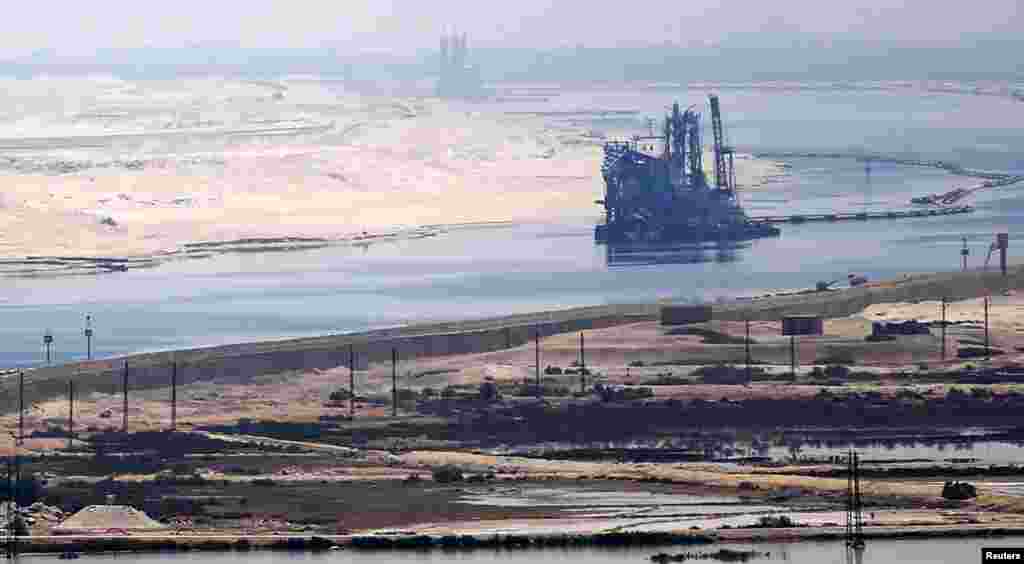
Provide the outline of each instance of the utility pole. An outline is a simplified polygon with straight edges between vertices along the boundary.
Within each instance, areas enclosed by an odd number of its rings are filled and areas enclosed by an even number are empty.
[[[967,263],[969,252],[967,245],[967,238],[962,236],[962,241],[963,245],[960,252],[962,259],[962,269],[965,273],[967,269]]]
[[[171,425],[170,429],[172,432],[176,430],[176,399],[177,377],[177,365],[176,361],[172,361],[171,382]]]
[[[68,420],[68,448],[70,451],[73,445],[74,433],[74,381],[69,378],[68,385],[69,415]]]
[[[580,394],[585,393],[586,366],[585,359],[584,334],[581,330],[580,335]]]
[[[18,435],[16,445],[22,445],[24,441],[24,417],[25,413],[24,396],[24,372],[19,369],[19,412]]]
[[[51,364],[51,347],[53,343],[54,339],[51,329],[47,329],[44,335],[43,340],[45,348],[46,362],[47,366]]]
[[[355,395],[354,388],[355,376],[354,378],[355,362],[354,347],[350,343],[349,348],[350,383],[350,418],[354,418],[354,403]]]
[[[796,347],[795,335],[790,335],[791,339],[790,345],[791,359],[791,371],[794,377],[796,376],[797,372]]]
[[[538,399],[542,398],[543,394],[541,380],[540,357],[540,331],[539,327],[535,327],[535,368],[536,392]]]
[[[859,455],[851,449],[848,455],[848,485],[846,515],[846,544],[848,548],[857,551],[864,550],[862,506],[859,476]]]
[[[943,362],[946,360],[947,350],[946,338],[947,324],[947,298],[942,296],[941,303],[941,358]]]
[[[123,364],[122,379],[122,433],[128,433],[128,418],[127,414],[128,410],[128,363],[126,359]]]
[[[745,350],[746,372],[746,378],[749,382],[751,378],[751,354],[750,331],[750,321],[748,317],[745,321]]]
[[[393,400],[393,417],[397,417],[398,400],[397,377],[397,348],[392,347],[392,374],[393,388],[392,392]]]
[[[21,482],[20,463],[20,458],[16,450],[14,456],[7,461],[7,486],[8,498],[11,504],[9,507],[17,507],[18,491],[18,487]],[[16,526],[19,520],[16,515],[7,515],[7,522],[5,526],[4,535],[6,554],[7,559],[12,560],[17,559],[19,552],[18,531]]]
[[[87,342],[87,359],[92,361],[92,351],[91,342],[93,334],[93,331],[91,323],[91,315],[86,315],[86,324],[84,332]]]
[[[990,361],[990,351],[989,328],[989,296],[984,297],[984,335],[985,357],[986,362]]]

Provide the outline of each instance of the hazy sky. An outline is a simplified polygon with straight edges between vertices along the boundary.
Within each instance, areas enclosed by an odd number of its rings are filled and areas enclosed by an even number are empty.
[[[146,0],[33,1],[6,2],[0,22],[0,55],[22,54],[50,47],[63,54],[87,54],[100,47],[178,47],[194,42],[221,41],[259,47],[315,47],[331,42],[371,49],[391,49],[402,52],[435,45],[441,26],[454,26],[467,31],[476,44],[543,47],[580,44],[603,46],[646,40],[680,40],[713,41],[741,36],[757,40],[757,34],[840,34],[872,39],[955,40],[963,33],[997,32],[1003,35],[1024,32],[1021,0],[980,0],[951,7],[945,2],[933,0],[774,0],[770,1],[654,0],[633,3],[598,0],[516,0],[512,1],[400,0],[348,1],[194,0],[151,1]]]

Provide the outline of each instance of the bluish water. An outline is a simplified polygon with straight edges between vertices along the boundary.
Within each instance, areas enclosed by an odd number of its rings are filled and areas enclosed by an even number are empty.
[[[1024,135],[1020,133],[1024,118],[1024,103],[1006,98],[909,91],[905,90],[873,91],[814,90],[771,92],[763,90],[722,88],[717,93],[720,98],[728,140],[740,150],[811,152],[868,152],[953,161],[967,167],[1024,172]],[[639,91],[621,88],[562,93],[542,104],[532,101],[504,105],[511,111],[571,112],[585,110],[636,111],[635,117],[612,116],[598,121],[608,124],[612,130],[632,129],[646,132],[646,117],[658,119],[673,101],[678,101],[683,108],[694,105],[708,117],[707,96],[712,89],[655,89]],[[710,141],[710,128],[706,128],[706,141]]]
[[[368,249],[340,247],[297,253],[243,254],[168,264],[155,269],[61,279],[1,279],[0,287],[0,366],[27,366],[42,362],[44,330],[53,329],[57,361],[84,357],[86,347],[82,323],[86,312],[94,315],[96,356],[160,349],[359,330],[430,320],[471,318],[604,303],[648,302],[663,298],[698,300],[726,298],[769,290],[813,287],[816,281],[843,279],[853,271],[874,279],[959,268],[961,237],[966,236],[972,248],[972,265],[979,265],[996,231],[1009,231],[1013,240],[1024,217],[1024,184],[977,193],[974,214],[936,218],[784,226],[782,237],[747,242],[733,248],[702,247],[640,253],[609,249],[593,244],[593,224],[570,221],[496,228],[455,230],[434,238],[371,245]],[[1020,170],[1024,136],[1013,124],[1024,123],[1024,105],[993,98],[943,95],[913,96],[906,93],[766,93],[737,91],[721,93],[732,138],[760,150],[840,150],[861,146],[880,153],[909,144],[924,158],[952,158],[967,166]],[[933,170],[875,163],[869,176],[856,160],[795,159],[788,179],[740,195],[752,215],[905,207],[911,195],[942,191],[974,182]],[[639,109],[653,113],[673,99],[673,92],[566,93],[540,109]],[[703,100],[700,92],[690,91],[678,95],[689,103]]]
[[[843,542],[817,542],[709,545],[701,547],[676,547],[608,549],[480,550],[468,552],[455,551],[399,552],[368,552],[342,551],[318,554],[306,553],[256,552],[246,553],[192,553],[134,554],[130,556],[131,562],[154,563],[232,564],[242,562],[264,563],[291,562],[366,562],[386,564],[450,562],[520,564],[544,562],[632,563],[639,564],[650,562],[649,557],[660,552],[672,554],[684,552],[714,552],[723,547],[769,553],[767,557],[750,560],[755,563],[787,562],[794,564],[822,564],[852,562],[860,564],[885,564],[966,563],[981,562],[981,548],[1024,546],[1022,539],[1011,538],[901,540],[869,541],[864,551],[856,558],[847,559],[847,551]],[[89,556],[90,559],[108,562],[123,560],[126,556]]]

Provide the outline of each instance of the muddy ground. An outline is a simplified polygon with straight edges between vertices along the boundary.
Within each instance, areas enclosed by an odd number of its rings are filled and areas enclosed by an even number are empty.
[[[1017,312],[1024,304],[1013,294],[999,297],[991,308],[989,342],[1000,351],[991,360],[956,358],[959,350],[977,349],[984,339],[980,301],[968,300],[951,305],[944,361],[939,330],[875,343],[864,340],[874,320],[914,319],[935,322],[939,303],[895,304],[825,321],[825,335],[797,340],[801,370],[789,374],[790,340],[779,335],[778,321],[753,320],[750,327],[752,370],[747,381],[744,322],[721,320],[683,328],[661,326],[656,320],[623,318],[586,329],[584,348],[576,331],[544,335],[537,350],[535,342],[509,342],[486,352],[425,356],[404,360],[397,368],[398,406],[392,405],[392,367],[386,362],[356,367],[354,401],[347,395],[350,373],[346,366],[249,374],[245,379],[185,378],[177,393],[176,434],[164,433],[171,423],[170,390],[155,380],[133,389],[126,413],[117,381],[91,382],[87,373],[75,399],[74,439],[69,446],[68,404],[49,375],[35,381],[25,414],[22,476],[39,476],[36,498],[69,512],[110,495],[145,509],[177,531],[314,531],[323,533],[385,530],[506,532],[512,530],[594,531],[745,527],[765,515],[791,514],[806,524],[827,528],[839,520],[847,484],[843,463],[815,460],[776,461],[722,454],[738,435],[784,427],[843,434],[854,432],[880,440],[909,440],[932,432],[935,439],[958,441],[958,428],[982,427],[1009,440],[1022,439],[1016,425],[1024,405],[1023,337],[1018,333]],[[866,468],[863,488],[878,527],[955,525],[1016,526],[1024,515],[1024,500],[1003,484],[1024,479],[1016,468],[922,464]],[[589,446],[602,441],[609,443],[584,456],[512,456],[524,447],[549,442]],[[954,503],[939,496],[945,479],[968,479],[978,483],[979,498]],[[433,480],[433,470],[445,465],[457,465],[467,481],[444,484]],[[13,454],[19,419],[11,412],[1,418],[7,453]],[[615,492],[669,497],[624,501],[621,507],[601,506]],[[736,499],[725,507],[699,501],[724,495]],[[681,447],[657,446],[659,440],[688,438]],[[552,491],[571,502],[542,504]],[[681,511],[675,498],[705,506]],[[733,370],[707,370],[722,362],[740,363]],[[535,397],[539,369],[545,398]],[[119,434],[125,414],[131,436]]]

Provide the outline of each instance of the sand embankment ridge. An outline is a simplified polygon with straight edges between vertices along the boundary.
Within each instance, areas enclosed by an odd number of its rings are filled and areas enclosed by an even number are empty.
[[[120,389],[123,368],[126,362],[133,389],[162,388],[170,385],[171,362],[178,363],[178,384],[205,381],[245,384],[262,375],[349,366],[350,350],[355,353],[357,370],[389,362],[394,348],[403,362],[441,356],[490,352],[519,346],[532,342],[536,335],[546,336],[658,319],[662,303],[603,305],[481,319],[405,326],[364,332],[295,339],[243,343],[213,347],[137,354],[118,358],[68,364],[31,370],[26,378],[26,392],[41,400],[65,394],[67,378],[75,376],[81,394],[93,390]],[[712,305],[715,320],[776,320],[785,315],[806,314],[830,318],[851,316],[874,304],[913,302],[938,299],[965,300],[1024,287],[1024,264],[1011,267],[1005,277],[999,271],[973,271],[919,275],[845,290],[764,297]],[[16,410],[16,379],[8,378],[0,386],[9,392],[0,403],[0,413]]]

